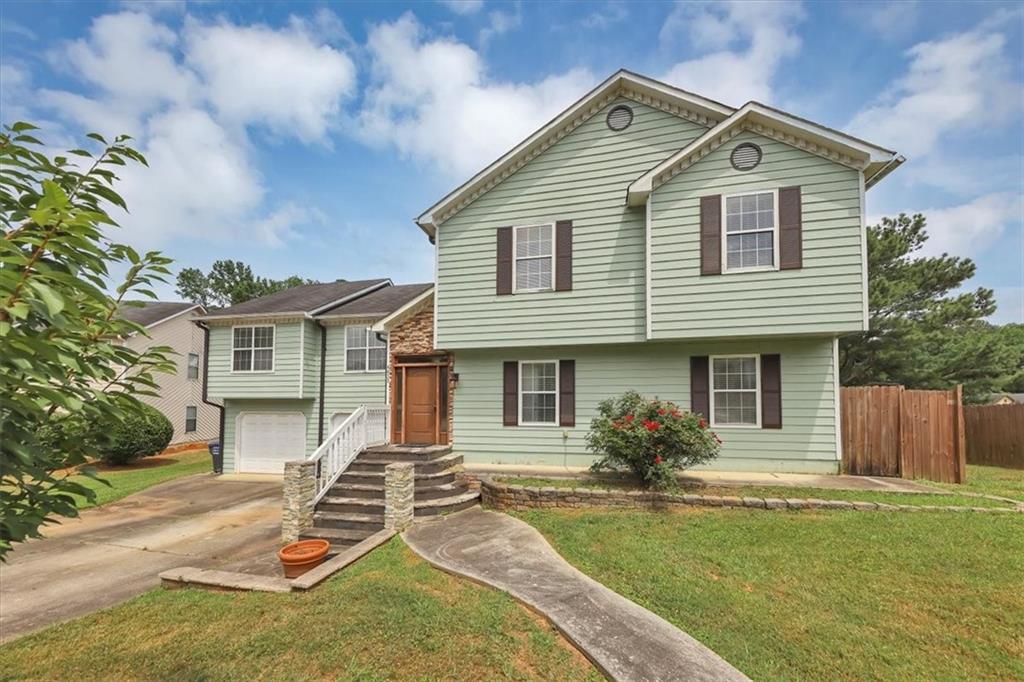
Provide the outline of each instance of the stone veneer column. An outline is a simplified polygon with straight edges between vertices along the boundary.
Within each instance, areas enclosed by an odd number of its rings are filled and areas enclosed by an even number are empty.
[[[285,462],[283,485],[284,497],[282,516],[282,539],[285,543],[296,542],[303,531],[313,526],[316,463],[305,460],[297,460]]]
[[[414,463],[400,462],[388,464],[385,469],[385,529],[401,532],[412,526],[414,514]]]

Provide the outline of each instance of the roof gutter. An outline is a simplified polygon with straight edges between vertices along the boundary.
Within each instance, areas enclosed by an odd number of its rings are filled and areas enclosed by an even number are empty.
[[[869,178],[865,178],[865,190],[869,189],[905,162],[905,157],[896,153],[890,160]]]

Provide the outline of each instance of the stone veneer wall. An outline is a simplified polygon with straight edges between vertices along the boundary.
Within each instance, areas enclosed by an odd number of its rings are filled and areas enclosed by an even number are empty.
[[[428,299],[421,310],[399,325],[391,329],[389,333],[390,365],[392,371],[388,372],[389,391],[396,356],[419,355],[435,355],[440,353],[434,347],[434,313],[432,299]],[[454,392],[455,388],[453,379],[454,363],[452,356],[447,353],[448,375],[449,380],[447,413],[448,417],[448,443],[451,443],[453,420]]]

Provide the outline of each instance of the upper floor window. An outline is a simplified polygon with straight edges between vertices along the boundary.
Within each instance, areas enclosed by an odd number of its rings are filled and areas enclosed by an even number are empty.
[[[274,361],[274,343],[275,327],[271,326],[238,326],[233,328],[233,339],[232,372],[266,372],[273,371]]]
[[[760,426],[759,394],[760,374],[760,364],[758,355],[711,357],[712,389],[712,426]]]
[[[187,359],[187,378],[190,380],[198,379],[199,375],[199,355],[194,353],[189,353]]]
[[[777,201],[775,191],[768,191],[724,197],[725,229],[723,233],[726,271],[745,269],[774,269],[776,262]]]
[[[553,289],[554,253],[553,224],[517,227],[514,230],[515,277],[514,292],[547,291]]]
[[[558,423],[557,416],[558,385],[558,361],[523,362],[519,366],[520,425],[539,424],[552,425]]]
[[[387,363],[387,355],[386,342],[377,338],[377,334],[371,331],[369,327],[359,326],[346,326],[345,331],[345,365],[346,371],[382,371],[386,369]]]

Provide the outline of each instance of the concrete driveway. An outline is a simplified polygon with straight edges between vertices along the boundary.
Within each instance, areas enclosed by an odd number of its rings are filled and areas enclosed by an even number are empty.
[[[212,475],[199,475],[161,484],[103,507],[83,511],[80,517],[46,529],[46,538],[16,546],[5,564],[0,564],[0,641],[6,641],[49,625],[74,618],[115,604],[159,586],[159,572],[181,566],[212,567],[275,551],[280,547],[281,482],[248,482],[220,480]]]

